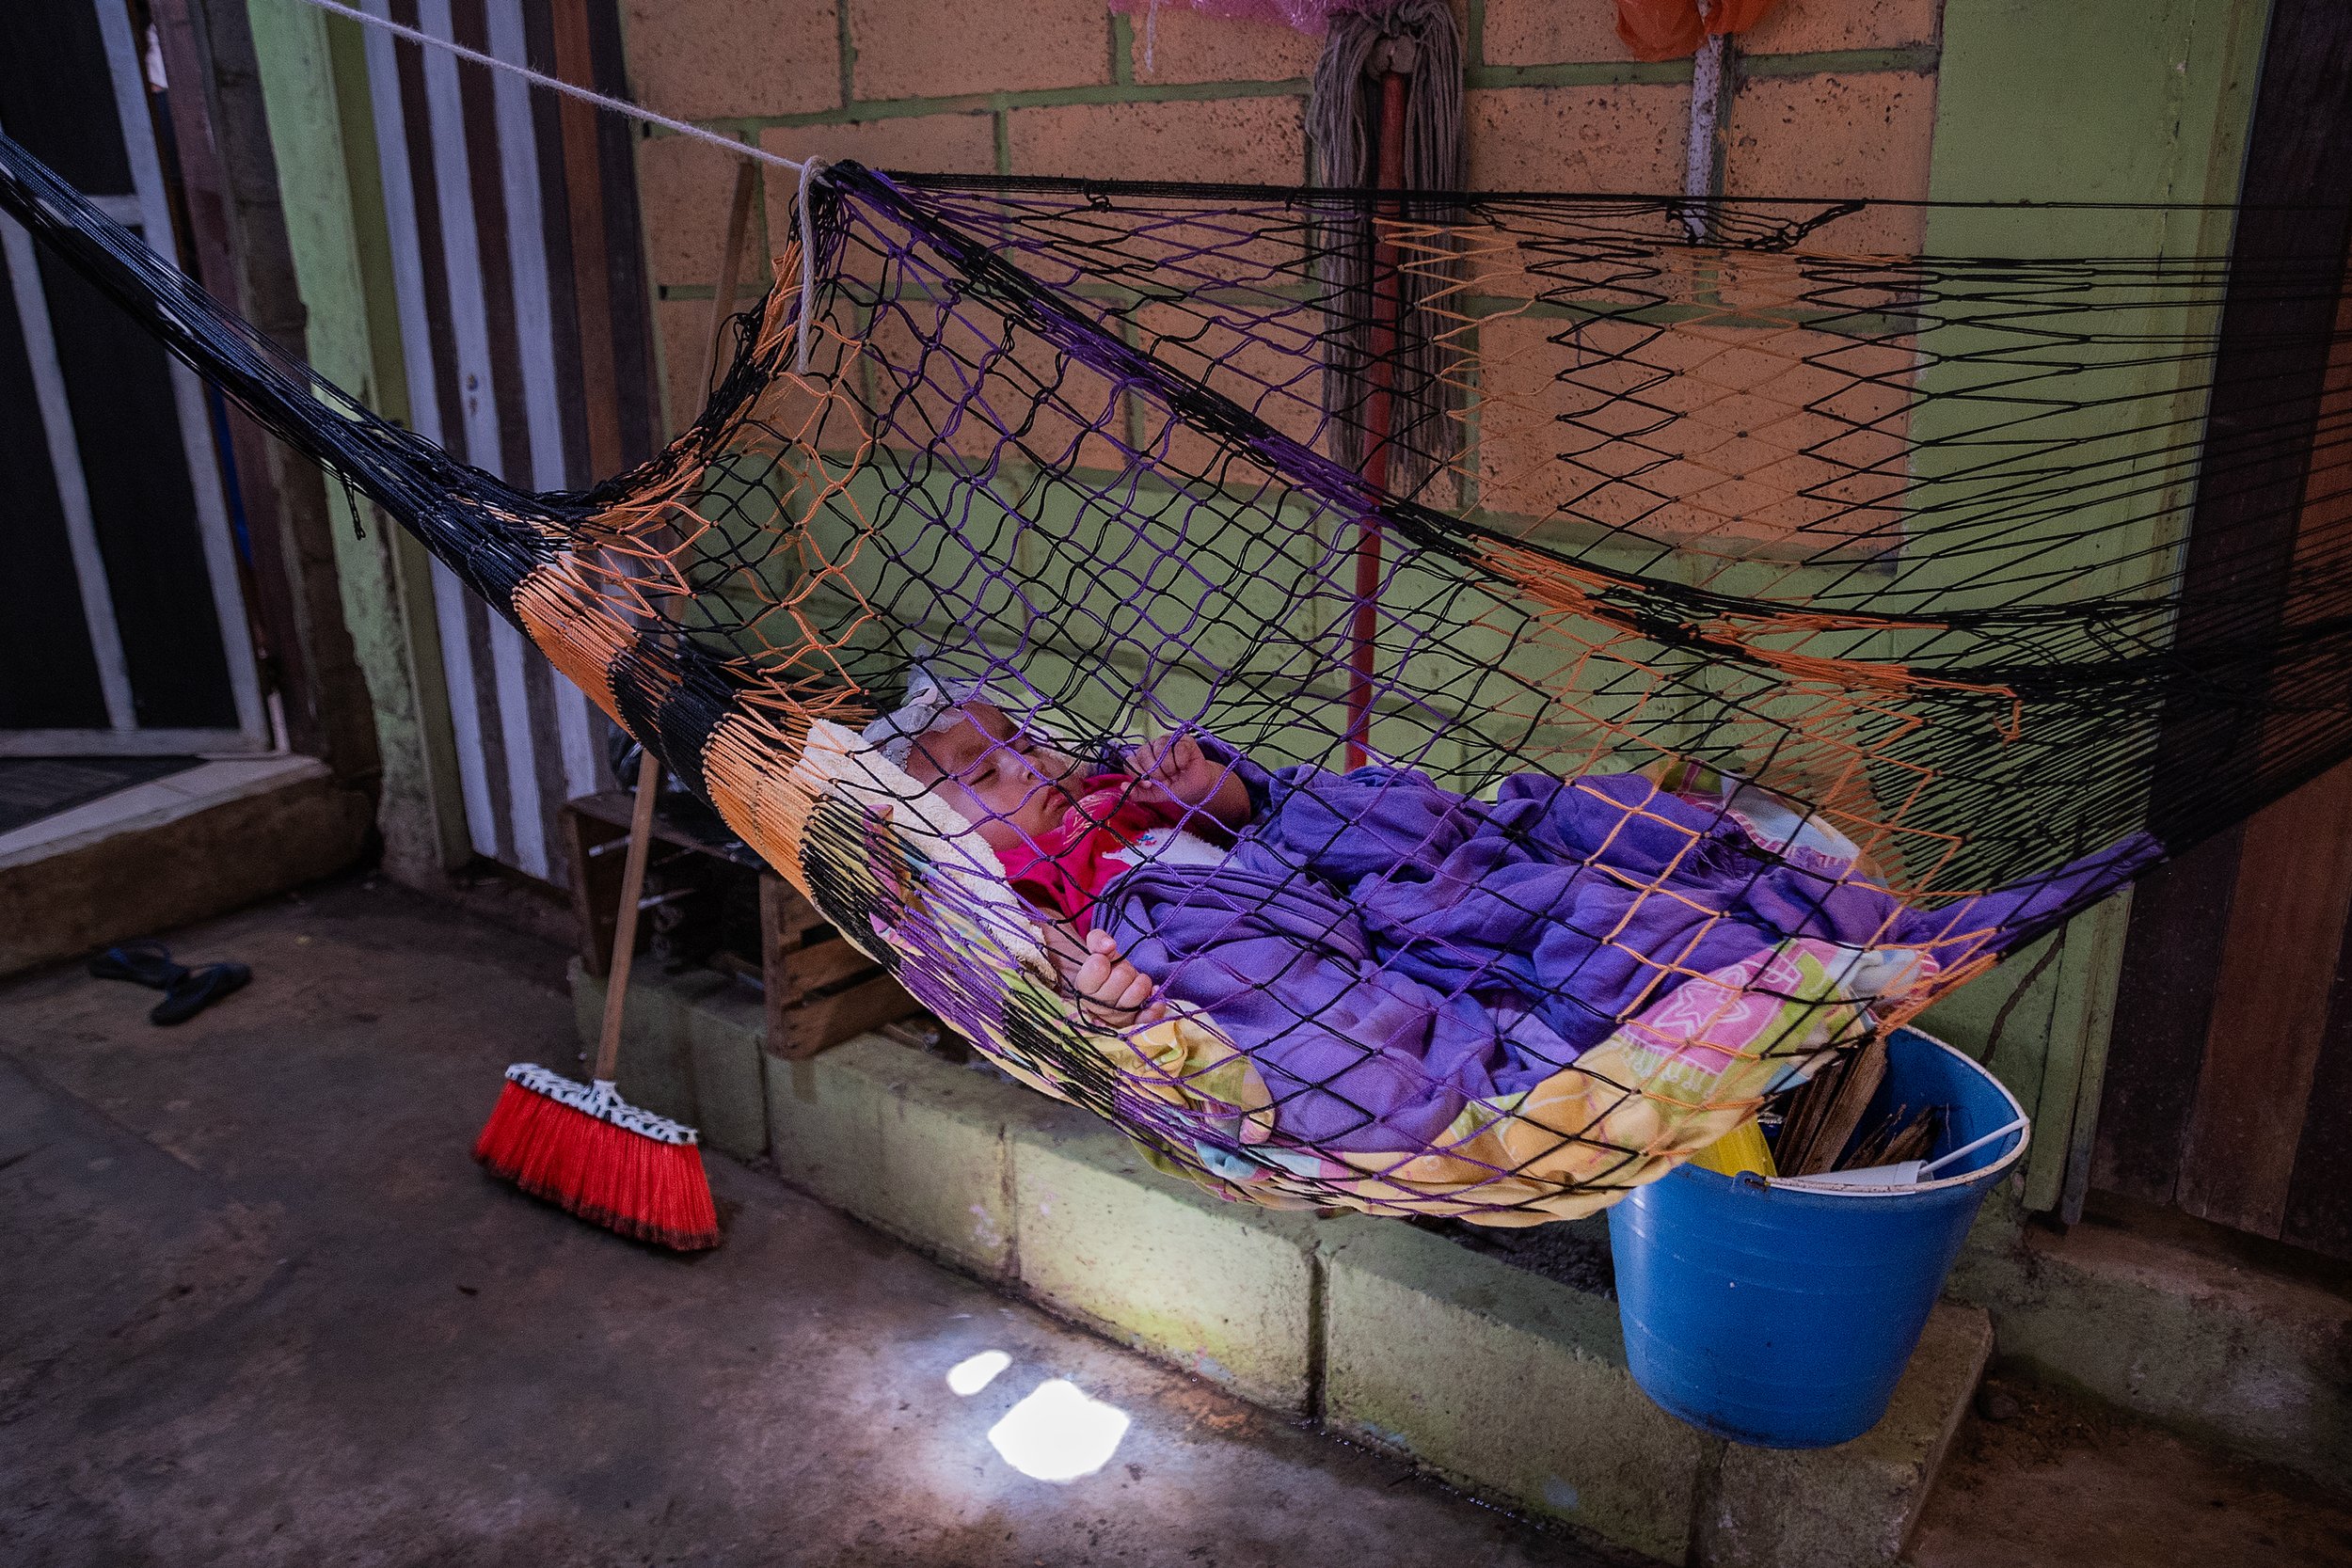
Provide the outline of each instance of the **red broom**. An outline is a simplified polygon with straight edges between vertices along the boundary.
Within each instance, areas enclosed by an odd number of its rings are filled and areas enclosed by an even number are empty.
[[[594,1082],[584,1085],[536,1065],[517,1064],[507,1069],[505,1087],[472,1152],[488,1172],[574,1214],[628,1237],[679,1250],[707,1249],[720,1242],[716,1214],[694,1130],[627,1103],[614,1085],[623,1012],[660,777],[660,766],[648,751],[639,772]]]

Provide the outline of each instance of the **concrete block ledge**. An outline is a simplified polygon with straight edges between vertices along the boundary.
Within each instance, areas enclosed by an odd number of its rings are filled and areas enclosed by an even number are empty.
[[[1151,1169],[1130,1144],[1089,1114],[871,1035],[796,1063],[760,1052],[758,1002],[717,975],[655,976],[631,986],[621,1072],[624,1094],[701,1125],[713,1147],[742,1154],[756,1127],[784,1180],[937,1258],[1268,1407],[1319,1418],[1332,1432],[1403,1456],[1469,1490],[1660,1560],[1699,1568],[1877,1568],[1896,1561],[1992,1346],[1989,1319],[1976,1307],[1940,1307],[1883,1423],[1856,1443],[1807,1453],[1747,1449],[1705,1436],[1649,1403],[1627,1372],[1614,1302],[1563,1286],[1399,1221],[1350,1216],[1322,1220],[1225,1202]],[[603,988],[574,970],[582,1036],[592,1038]]]
[[[2282,1275],[2186,1239],[2143,1234],[2092,1219],[2058,1234],[2026,1224],[2012,1201],[1996,1192],[1964,1249],[1948,1289],[1950,1296],[1986,1307],[1995,1326],[1996,1354],[2117,1405],[2258,1460],[2293,1469],[2339,1491],[2352,1487],[2352,1301],[2319,1283]]]
[[[1317,1222],[1311,1216],[1232,1203],[1150,1169],[1133,1144],[1083,1112],[1080,1125],[1039,1128],[1010,1145],[1021,1286],[1028,1294],[1127,1343],[1268,1406],[1295,1414],[1310,1414],[1314,1380]]]
[[[369,795],[337,782],[323,764],[306,757],[270,756],[208,763],[168,779],[149,782],[0,836],[0,976],[87,954],[113,942],[208,919],[343,869],[361,858],[374,816]]]

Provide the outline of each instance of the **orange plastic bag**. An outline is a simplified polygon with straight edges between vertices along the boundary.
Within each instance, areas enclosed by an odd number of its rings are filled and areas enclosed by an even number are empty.
[[[1640,60],[1661,60],[1692,55],[1708,34],[1738,34],[1750,30],[1778,4],[1778,0],[1716,0],[1703,19],[1696,0],[1616,0],[1616,32]]]

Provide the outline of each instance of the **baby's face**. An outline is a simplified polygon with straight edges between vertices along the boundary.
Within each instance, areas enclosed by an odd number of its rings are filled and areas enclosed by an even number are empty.
[[[905,767],[913,779],[958,811],[993,848],[1013,848],[1059,826],[1073,802],[1063,783],[1077,766],[1072,759],[1036,743],[993,705],[977,702],[962,705],[954,722],[946,721],[914,740]]]

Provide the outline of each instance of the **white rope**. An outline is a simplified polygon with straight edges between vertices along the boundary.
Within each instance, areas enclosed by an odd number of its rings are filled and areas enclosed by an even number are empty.
[[[808,166],[764,150],[757,147],[621,100],[599,94],[563,80],[389,20],[336,0],[302,0],[315,8],[377,28],[412,41],[437,47],[487,69],[501,71],[599,107],[722,148],[735,155],[800,172]]]
[[[810,201],[811,185],[823,162],[812,157],[801,166],[797,202],[801,246],[801,302],[796,332],[796,373],[805,376],[808,370],[810,346],[815,328],[813,318],[815,295],[815,241]]]

